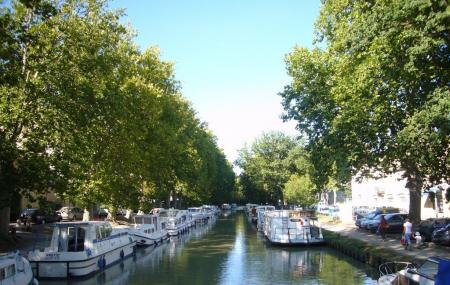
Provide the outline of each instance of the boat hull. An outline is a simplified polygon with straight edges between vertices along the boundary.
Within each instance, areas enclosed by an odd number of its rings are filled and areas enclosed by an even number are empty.
[[[162,233],[159,235],[152,235],[152,236],[139,233],[132,233],[132,236],[133,238],[136,242],[137,246],[144,246],[157,245],[157,244],[162,242],[167,239],[168,234],[166,233]]]
[[[67,257],[56,253],[50,254],[46,252],[46,258],[39,260],[34,260],[30,262],[34,275],[38,278],[57,278],[80,277],[89,275],[93,273],[104,269],[134,254],[135,252],[136,242],[132,241],[124,245],[88,258],[77,260],[73,260],[63,257]]]

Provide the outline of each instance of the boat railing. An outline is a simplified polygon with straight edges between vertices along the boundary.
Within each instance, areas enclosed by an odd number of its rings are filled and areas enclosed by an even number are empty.
[[[302,210],[303,211],[297,210],[275,210],[271,211],[267,211],[266,215],[275,218],[310,218],[314,219],[315,218],[315,214],[314,213],[310,211],[306,211]]]
[[[399,271],[410,268],[415,268],[414,264],[413,263],[405,262],[394,261],[392,262],[387,262],[380,265],[379,268],[380,277],[386,275],[394,274],[398,272]]]

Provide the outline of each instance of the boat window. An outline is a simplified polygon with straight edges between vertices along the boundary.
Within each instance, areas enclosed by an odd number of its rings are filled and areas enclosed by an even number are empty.
[[[139,217],[137,216],[133,219],[135,220],[135,224],[142,224],[143,222],[143,217]]]
[[[419,274],[424,275],[430,277],[434,279],[435,276],[438,270],[438,263],[435,263],[430,261],[426,261],[423,265],[418,268],[417,271]]]
[[[15,264],[11,264],[3,268],[0,268],[0,280],[3,280],[12,276],[15,275],[16,270],[15,269]]]
[[[96,231],[96,239],[99,240],[102,238],[100,230],[100,227],[98,226],[95,227]]]
[[[68,228],[66,227],[62,227],[59,229],[58,242],[58,252],[67,252],[67,234]]]
[[[110,226],[106,225],[102,225],[100,229],[101,234],[102,238],[105,238],[110,237],[112,230],[112,228]]]
[[[161,228],[164,230],[166,228],[166,224],[165,223],[161,223]]]
[[[68,252],[73,252],[84,251],[85,230],[86,229],[84,229],[80,227],[68,227]]]

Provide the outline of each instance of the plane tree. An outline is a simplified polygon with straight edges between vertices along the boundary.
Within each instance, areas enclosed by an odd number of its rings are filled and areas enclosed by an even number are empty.
[[[448,28],[449,17],[447,1],[323,1],[316,28],[318,46],[310,50],[297,46],[286,58],[287,70],[293,81],[280,93],[285,111],[284,118],[298,121],[297,127],[306,137],[316,173],[313,178],[325,183],[335,173],[345,173],[347,168],[357,176],[380,175],[402,171],[410,193],[410,217],[416,221],[420,219],[420,199],[422,190],[430,185],[449,181],[450,109],[449,35]]]

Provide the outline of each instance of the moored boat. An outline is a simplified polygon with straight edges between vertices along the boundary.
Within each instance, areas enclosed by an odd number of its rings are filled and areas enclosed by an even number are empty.
[[[135,250],[136,243],[125,229],[112,229],[111,225],[107,222],[94,221],[83,222],[56,223],[54,228],[50,246],[41,251],[37,250],[29,252],[28,257],[35,276],[38,278],[63,278],[84,276],[103,269],[133,254]]]
[[[170,236],[175,236],[183,233],[188,230],[192,223],[192,216],[185,210],[180,210],[171,208],[173,209],[161,210],[159,215],[162,219],[162,221],[166,223],[166,227],[167,231]]]
[[[418,267],[410,263],[400,262],[389,262],[381,264],[379,268],[380,273],[380,277],[378,280],[378,285],[390,285],[413,284],[426,285],[445,284],[449,284],[450,276],[450,259],[434,256],[436,257],[430,257]]]
[[[37,285],[38,281],[33,277],[33,273],[29,262],[18,252],[11,252],[0,256],[0,285],[30,285],[32,284]]]
[[[136,242],[138,246],[142,246],[155,245],[162,242],[167,239],[168,233],[166,229],[166,222],[161,221],[161,218],[157,215],[137,215],[132,218],[133,219],[133,223],[129,229],[131,234],[133,238]]]
[[[207,218],[202,208],[200,207],[191,207],[187,209],[189,213],[192,217],[194,223],[205,223],[207,220]]]
[[[312,212],[295,210],[276,210],[265,213],[264,229],[264,233],[266,237],[270,242],[275,244],[296,245],[304,244],[305,245],[323,243],[324,239],[322,235],[321,227],[319,222]]]
[[[227,203],[223,203],[225,204],[222,204],[221,209],[226,211],[227,210],[231,210],[231,205]]]
[[[258,231],[262,231],[264,230],[265,214],[271,211],[275,210],[275,207],[270,205],[266,205],[264,206],[260,206],[256,207],[256,219],[257,227]]]

